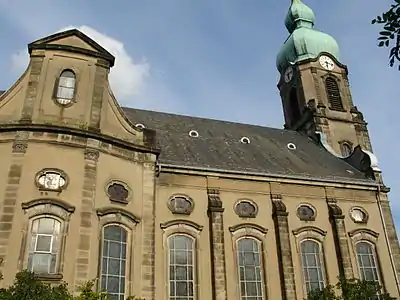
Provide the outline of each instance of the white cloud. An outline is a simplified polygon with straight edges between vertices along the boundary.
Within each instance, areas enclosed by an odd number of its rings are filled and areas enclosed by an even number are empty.
[[[85,26],[76,27],[70,26],[60,30],[58,32],[64,31],[69,29],[76,28],[94,40],[112,54],[116,58],[114,67],[111,69],[110,76],[110,84],[117,99],[126,103],[130,100],[127,98],[138,93],[141,87],[149,75],[150,67],[147,61],[144,59],[138,62],[134,61],[132,57],[127,52],[122,42],[99,32],[92,28],[84,25]],[[23,72],[29,63],[29,58],[26,50],[20,50],[12,55],[11,60],[11,67],[12,71],[19,74]]]

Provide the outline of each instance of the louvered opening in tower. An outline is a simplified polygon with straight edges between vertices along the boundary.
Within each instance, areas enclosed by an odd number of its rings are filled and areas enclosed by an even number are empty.
[[[344,110],[339,88],[339,87],[335,79],[328,77],[325,82],[325,85],[328,99],[330,106],[331,110],[338,110],[342,111]]]

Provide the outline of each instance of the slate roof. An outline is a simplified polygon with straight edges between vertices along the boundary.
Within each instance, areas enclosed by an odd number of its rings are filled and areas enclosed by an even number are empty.
[[[166,113],[128,108],[122,108],[126,115],[134,125],[140,123],[147,128],[155,130],[157,142],[161,152],[159,159],[160,163],[188,167],[205,168],[271,175],[345,182],[352,182],[373,184],[375,182],[341,159],[331,154],[321,146],[306,136],[293,131],[224,121]],[[196,137],[188,136],[190,130],[196,130],[200,136]],[[250,144],[244,144],[239,141],[245,136],[250,139]],[[288,143],[292,143],[297,146],[295,150],[288,149]]]

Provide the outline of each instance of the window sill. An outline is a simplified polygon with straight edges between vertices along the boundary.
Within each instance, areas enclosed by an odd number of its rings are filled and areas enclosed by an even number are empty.
[[[63,279],[63,275],[59,273],[55,274],[35,273],[37,274],[35,274],[38,279],[42,281],[61,281]]]
[[[337,108],[330,107],[328,108],[332,111],[341,112],[348,112],[343,108]]]

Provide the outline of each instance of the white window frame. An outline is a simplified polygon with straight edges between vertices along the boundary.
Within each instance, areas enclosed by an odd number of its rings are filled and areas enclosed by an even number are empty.
[[[112,257],[104,256],[104,244],[105,240],[104,235],[105,229],[108,227],[118,227],[124,229],[126,234],[126,238],[124,242],[118,242],[125,245],[125,259],[117,258],[111,258],[114,259],[118,259],[121,267],[121,261],[124,260],[125,262],[125,272],[122,277],[122,274],[116,275],[112,274],[111,278],[112,277],[124,278],[124,288],[123,293],[116,293],[118,294],[113,293],[112,295],[116,295],[121,296],[123,300],[128,296],[128,292],[127,287],[129,283],[129,256],[130,250],[129,252],[130,238],[130,230],[121,224],[115,223],[108,223],[102,227],[102,236],[100,242],[101,242],[100,268],[99,285],[101,290],[103,290],[102,284],[102,279],[103,275],[107,275],[106,278],[107,279],[110,277],[108,273],[103,273],[104,268],[103,261],[104,258],[108,260]],[[104,290],[106,292],[108,291],[105,289]],[[113,296],[109,296],[110,298]]]
[[[262,246],[262,242],[258,239],[252,236],[242,236],[236,240],[236,251],[235,255],[237,260],[236,269],[237,269],[239,286],[241,300],[244,300],[256,298],[257,300],[261,300],[265,299],[265,291],[264,270],[263,263]],[[239,244],[242,240],[251,240],[256,245],[257,249],[257,253],[259,262],[258,266],[254,266],[254,269],[258,270],[259,280],[251,281],[246,280],[242,281],[240,274],[240,269],[246,267],[244,264],[243,267],[240,263],[240,259],[239,254],[240,256]],[[261,288],[260,289],[261,295],[258,294],[258,287],[257,290],[257,296],[250,296],[245,293],[244,295],[242,288],[242,283],[244,283],[246,288],[247,282],[252,282],[259,283]]]
[[[29,270],[36,273],[34,270],[35,268],[34,260],[35,254],[46,254],[50,256],[54,255],[56,256],[56,260],[54,268],[54,272],[50,272],[51,266],[51,262],[47,267],[47,272],[43,273],[37,273],[42,275],[44,274],[53,275],[58,273],[59,268],[62,249],[63,221],[53,216],[43,215],[31,220],[30,224],[28,245],[27,254],[28,254],[27,267]],[[41,219],[51,219],[56,222],[60,223],[60,230],[58,233],[50,234],[45,234],[37,233],[33,234],[32,229],[34,222],[40,222]],[[51,238],[50,247],[49,251],[37,251],[38,237],[40,236],[50,236]],[[58,249],[56,253],[53,253],[53,247],[54,239],[57,235],[59,246],[58,244]],[[35,241],[34,248],[30,249],[31,240],[35,234]],[[30,254],[32,257],[32,264],[30,267],[28,263]]]
[[[194,283],[193,300],[203,299],[201,291],[198,287],[199,287],[201,279],[199,275],[202,274],[202,265],[199,261],[200,257],[200,247],[199,243],[200,239],[200,234],[204,226],[199,225],[194,222],[188,220],[182,219],[175,219],[160,224],[161,229],[163,230],[163,245],[165,256],[165,270],[163,279],[165,283],[165,299],[170,299],[169,276],[169,264],[170,260],[169,255],[170,255],[169,248],[169,237],[176,235],[186,235],[192,238],[194,242],[194,256],[193,261]]]
[[[236,278],[237,294],[240,295],[240,299],[244,300],[248,298],[247,296],[243,298],[241,295],[239,260],[238,259],[238,241],[244,238],[249,238],[254,240],[258,244],[259,250],[260,268],[262,284],[261,291],[262,289],[262,300],[270,298],[274,296],[270,294],[270,290],[268,289],[267,272],[268,268],[267,263],[267,253],[264,245],[266,245],[266,239],[268,231],[267,229],[257,224],[251,223],[241,223],[228,228],[231,233],[231,237],[234,250],[234,255],[236,274],[237,274]]]
[[[169,235],[167,240],[168,244],[168,260],[167,264],[168,268],[168,299],[173,300],[184,298],[188,300],[193,300],[197,299],[196,282],[196,240],[193,236],[183,233],[176,233]],[[186,284],[192,283],[193,287],[193,295],[188,295],[182,296],[176,295],[176,284],[179,280],[170,278],[170,270],[172,265],[171,262],[171,251],[175,251],[175,249],[172,250],[169,243],[171,239],[178,236],[182,236],[189,239],[192,245],[191,256],[192,261],[190,265],[186,263],[185,267],[192,267],[192,279],[180,280],[188,283]],[[173,297],[171,294],[171,282],[175,282],[175,294]],[[186,252],[189,252],[188,249],[185,249]],[[173,266],[177,266],[175,263]]]
[[[325,287],[328,283],[328,273],[325,255],[324,247],[326,235],[327,235],[327,231],[326,231],[314,226],[304,226],[299,228],[292,231],[293,235],[295,236],[296,242],[296,250],[297,250],[300,269],[303,289],[303,297],[306,299],[308,296],[308,292],[307,285],[305,279],[304,269],[302,264],[302,260],[301,243],[307,240],[311,240],[319,244],[320,260],[322,275],[324,282]]]

